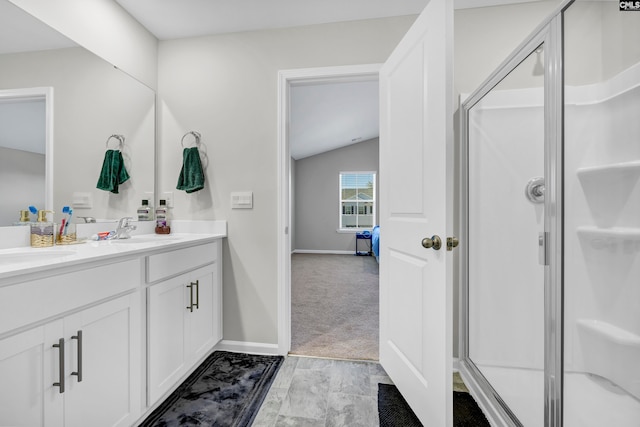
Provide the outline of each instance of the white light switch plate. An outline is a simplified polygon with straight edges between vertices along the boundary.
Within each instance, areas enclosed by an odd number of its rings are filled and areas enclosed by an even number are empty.
[[[253,205],[253,194],[250,190],[249,192],[231,192],[231,205],[232,209],[252,209]]]
[[[166,206],[170,208],[174,207],[173,206],[173,192],[163,192],[162,195],[161,199],[167,200],[166,201]]]
[[[93,207],[92,194],[87,192],[73,192],[72,197],[72,207],[76,209],[90,209]]]

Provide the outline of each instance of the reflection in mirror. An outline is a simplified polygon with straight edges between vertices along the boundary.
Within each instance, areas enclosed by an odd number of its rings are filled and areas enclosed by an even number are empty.
[[[18,199],[16,187],[0,187],[1,196],[5,202],[0,207],[0,226],[10,225],[18,220],[20,210],[32,205],[44,210],[49,199],[56,221],[60,220],[62,207],[66,205],[73,207],[75,216],[90,216],[99,219],[115,219],[125,216],[134,216],[142,198],[153,200],[154,182],[155,92],[85,49],[72,42],[6,0],[0,0],[0,91],[12,91],[28,88],[51,88],[53,116],[51,151],[41,163],[52,162],[53,178],[45,180],[52,192],[23,191]],[[122,152],[126,169],[131,178],[120,186],[117,194],[97,189],[96,185],[107,148],[107,139],[114,134],[124,135]],[[0,167],[0,185],[7,186],[11,180],[4,176],[6,168]],[[17,133],[26,135],[32,124],[23,124]],[[0,147],[8,145],[0,141]],[[37,174],[44,175],[42,168]],[[15,137],[4,138],[17,141]]]
[[[38,206],[48,210],[52,210],[52,153],[51,149],[52,133],[52,88],[34,88],[32,89],[0,90],[0,176],[2,180],[0,187],[0,200],[4,201],[0,214],[0,226],[16,222],[16,213],[26,209],[31,205]]]

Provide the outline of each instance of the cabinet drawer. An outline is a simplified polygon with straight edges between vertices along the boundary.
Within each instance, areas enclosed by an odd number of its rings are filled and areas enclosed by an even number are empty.
[[[140,259],[126,261],[97,267],[89,269],[16,284],[0,288],[0,334],[77,308],[112,296],[139,286],[140,278]]]
[[[149,283],[177,275],[214,262],[218,259],[218,242],[214,242],[207,244],[175,250],[173,251],[149,256],[147,264],[147,282]]]

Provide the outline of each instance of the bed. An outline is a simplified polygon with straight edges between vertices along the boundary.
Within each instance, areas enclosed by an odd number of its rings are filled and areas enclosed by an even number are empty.
[[[379,245],[380,229],[378,225],[376,225],[372,230],[372,238],[371,243],[373,252],[377,262],[379,262]]]

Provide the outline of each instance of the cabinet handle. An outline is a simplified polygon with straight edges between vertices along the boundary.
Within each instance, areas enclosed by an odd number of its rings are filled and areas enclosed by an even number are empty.
[[[186,307],[186,308],[190,310],[190,312],[193,312],[193,306],[194,308],[193,299],[193,283],[188,284],[190,285],[186,285],[188,289],[189,287],[190,293],[190,305]]]
[[[59,393],[64,393],[65,389],[65,382],[64,363],[65,359],[64,352],[64,338],[60,338],[57,344],[53,344],[53,348],[58,348],[59,354],[59,382],[53,383],[53,386],[59,386]]]
[[[78,370],[71,373],[71,375],[77,376],[78,383],[82,381],[82,365],[83,367],[82,358],[82,353],[83,339],[82,330],[78,330],[76,335],[72,336],[71,339],[77,339],[77,360]]]
[[[199,309],[199,280],[196,280],[195,284],[196,290],[196,297],[195,308],[198,309]],[[191,284],[194,285],[193,281]]]

